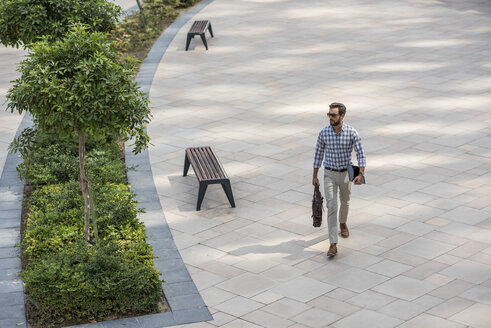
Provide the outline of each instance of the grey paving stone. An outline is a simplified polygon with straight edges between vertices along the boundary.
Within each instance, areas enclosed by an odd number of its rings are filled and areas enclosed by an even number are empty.
[[[437,262],[429,261],[403,273],[404,276],[406,276],[418,279],[425,279],[429,277],[435,273],[447,268],[447,265],[442,263]]]
[[[411,278],[402,276],[398,276],[394,278],[373,288],[373,290],[382,293],[398,298],[409,301],[411,301],[429,292],[437,287],[437,286],[426,282]]]
[[[347,289],[356,293],[361,293],[388,280],[389,278],[381,275],[357,268],[353,268],[337,274],[326,280],[331,285]]]
[[[169,283],[170,284],[164,283],[163,286],[164,294],[168,297],[173,297],[187,295],[192,295],[199,294],[199,293],[195,285],[192,281],[187,281],[183,282]]]
[[[398,227],[397,230],[415,235],[420,236],[422,236],[434,230],[436,228],[435,227],[429,224],[422,223],[422,222],[413,221]]]
[[[386,328],[399,326],[403,321],[392,317],[369,310],[363,310],[363,309],[336,322],[332,326],[337,328],[341,328],[362,327],[364,326]]]
[[[429,326],[434,327],[462,328],[466,327],[461,324],[434,316],[424,313],[406,322],[398,327],[405,328],[412,328]]]
[[[295,322],[274,315],[260,310],[252,312],[243,316],[244,320],[248,321],[263,327],[266,326],[273,328],[282,328],[292,326]],[[215,321],[212,322],[215,323]]]
[[[1,293],[0,302],[0,307],[4,307],[18,305],[23,305],[24,303],[24,293],[23,291],[19,291],[17,292],[3,292]]]
[[[394,277],[407,271],[413,268],[412,266],[407,265],[396,262],[389,260],[386,260],[379,262],[368,267],[367,270],[376,273],[384,275],[390,277]]]
[[[213,320],[213,318],[207,308],[200,308],[202,309],[192,310],[177,310],[172,312],[174,317],[175,322],[178,324],[183,324],[197,322]]]
[[[430,292],[430,294],[434,296],[446,299],[452,298],[461,294],[467,290],[475,286],[476,285],[462,280],[456,279]]]
[[[459,222],[467,224],[474,225],[478,223],[483,221],[488,218],[487,214],[485,212],[468,207],[462,206],[440,215],[443,218],[449,219],[455,222]]]
[[[133,327],[138,328],[142,327],[136,318],[124,318],[126,319],[113,320],[109,321],[105,321],[101,323],[103,328],[124,328]]]
[[[169,259],[163,260],[159,258],[155,258],[154,261],[154,266],[160,271],[158,272],[163,272],[167,270],[167,268],[174,268],[174,267],[178,268],[178,269],[182,267],[182,260],[180,259]]]
[[[431,308],[443,303],[444,301],[445,300],[428,294],[426,294],[414,300],[413,302],[420,305],[427,307],[427,308]]]
[[[277,284],[272,280],[263,276],[249,273],[245,273],[225,281],[217,285],[217,287],[236,294],[247,297],[251,297],[270,289]]]
[[[449,318],[451,320],[459,322],[465,325],[478,328],[483,328],[491,326],[491,317],[488,315],[491,308],[489,305],[479,304],[475,304]]]
[[[148,239],[147,241],[153,248],[155,253],[154,254],[158,255],[158,250],[169,250],[175,249],[175,245],[173,239],[171,238],[163,238],[161,239]]]
[[[168,270],[173,268],[164,267],[161,271],[161,272],[166,283],[177,283],[181,282],[192,281],[192,279],[187,269],[184,267],[180,269],[176,270]]]
[[[411,302],[403,300],[398,299],[378,310],[378,312],[385,314],[398,319],[406,321],[420,314],[425,311],[427,307]]]
[[[0,319],[0,326],[3,327],[16,327],[27,328],[27,322],[24,318],[24,320],[10,319]]]
[[[460,295],[463,298],[476,302],[484,304],[491,305],[491,288],[480,285],[479,285],[467,290]]]
[[[23,284],[21,280],[17,278],[13,278],[15,279],[8,280],[4,280],[0,281],[0,290],[5,293],[19,292],[23,292]]]
[[[440,273],[448,276],[456,278],[473,283],[481,283],[491,278],[491,266],[486,265],[464,259],[461,261],[441,271]]]
[[[371,290],[367,290],[345,301],[356,306],[373,310],[377,310],[386,305],[394,301],[396,299],[387,295],[375,292]]]
[[[351,304],[323,295],[309,302],[308,304],[313,306],[317,308],[323,309],[332,313],[334,313],[344,317],[350,314],[359,310],[360,308]]]
[[[365,268],[383,260],[383,258],[375,256],[361,252],[356,252],[354,253],[349,255],[345,257],[339,258],[339,262],[352,266],[360,268]]]
[[[409,242],[403,245],[398,247],[396,250],[410,254],[428,259],[432,259],[452,250],[455,246],[435,241],[420,237]]]
[[[24,305],[24,304],[18,305],[20,304],[8,304],[10,305],[2,306],[0,309],[0,318],[2,318],[2,320],[16,320],[16,322],[22,322],[25,320]]]
[[[0,227],[1,229],[6,228],[18,228],[20,225],[20,220],[19,220],[21,213],[21,209],[19,208],[12,210],[3,210],[3,207],[1,211],[0,209]]]
[[[172,312],[167,312],[163,313],[153,314],[148,315],[140,316],[136,318],[141,327],[150,328],[158,328],[162,327],[175,325],[177,324]]]
[[[427,311],[427,313],[433,315],[448,319],[451,316],[462,311],[467,308],[475,304],[474,302],[457,297],[455,297],[434,307]]]
[[[310,278],[304,277],[300,277],[295,279],[294,283],[289,282],[283,283],[271,289],[272,292],[282,295],[301,302],[307,302],[336,288],[335,286],[330,284],[324,283]]]
[[[302,302],[299,302],[289,298],[285,297],[268,305],[262,308],[263,310],[276,315],[283,318],[290,318],[313,307]]]
[[[261,303],[239,296],[235,297],[215,306],[216,309],[222,312],[224,312],[236,317],[239,317],[263,307]]]
[[[199,294],[191,294],[189,295],[183,295],[171,297],[167,297],[167,300],[173,312],[180,310],[185,310],[198,309],[206,306]]]
[[[291,319],[306,326],[311,327],[326,327],[330,324],[340,319],[342,316],[317,308],[313,308],[306,311],[292,318]]]

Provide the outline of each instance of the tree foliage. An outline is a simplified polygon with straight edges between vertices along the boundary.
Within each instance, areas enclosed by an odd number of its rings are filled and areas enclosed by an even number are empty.
[[[122,12],[120,7],[106,0],[2,0],[0,3],[0,43],[9,46],[14,46],[25,45],[37,41],[40,37],[48,35],[54,38],[60,38],[68,31],[71,24],[78,22],[88,25],[93,31],[108,32],[113,29]]]
[[[77,24],[72,27],[64,39],[51,42],[45,38],[41,41],[33,44],[26,59],[20,63],[19,70],[22,75],[14,83],[7,96],[9,109],[20,113],[27,111],[31,113],[40,130],[61,135],[72,135],[78,131],[84,131],[88,137],[112,134],[126,138],[135,137],[135,153],[145,148],[149,139],[144,129],[150,118],[150,112],[147,99],[134,80],[134,72],[135,60],[123,56],[116,46],[110,42],[103,33],[90,33],[87,27]]]

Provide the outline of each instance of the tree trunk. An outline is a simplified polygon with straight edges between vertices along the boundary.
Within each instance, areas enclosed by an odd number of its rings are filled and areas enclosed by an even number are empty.
[[[138,6],[142,17],[143,27],[146,27],[147,23],[146,18],[144,14],[143,7],[140,2],[139,0],[136,0]]]
[[[84,237],[87,242],[90,242],[90,215],[91,207],[90,209],[89,186],[89,182],[85,174],[85,142],[86,136],[85,132],[80,132],[79,130],[78,134],[79,144],[79,156],[80,178],[80,186],[84,200]]]

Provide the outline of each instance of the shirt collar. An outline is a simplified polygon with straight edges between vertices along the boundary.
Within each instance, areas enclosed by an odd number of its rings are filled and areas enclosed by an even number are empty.
[[[343,122],[340,132],[344,132],[345,130],[346,124],[343,123],[345,122]],[[337,133],[334,130],[334,129],[329,123],[328,128],[328,129],[334,133]]]

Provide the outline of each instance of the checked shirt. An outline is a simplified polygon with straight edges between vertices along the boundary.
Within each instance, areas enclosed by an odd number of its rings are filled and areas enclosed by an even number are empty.
[[[315,168],[320,168],[324,159],[324,166],[338,170],[342,169],[346,169],[349,164],[351,164],[351,158],[352,150],[354,149],[356,153],[358,164],[361,168],[366,166],[366,160],[361,140],[356,130],[352,127],[344,123],[341,130],[337,135],[331,125],[327,126],[320,131],[317,141],[313,166]]]

